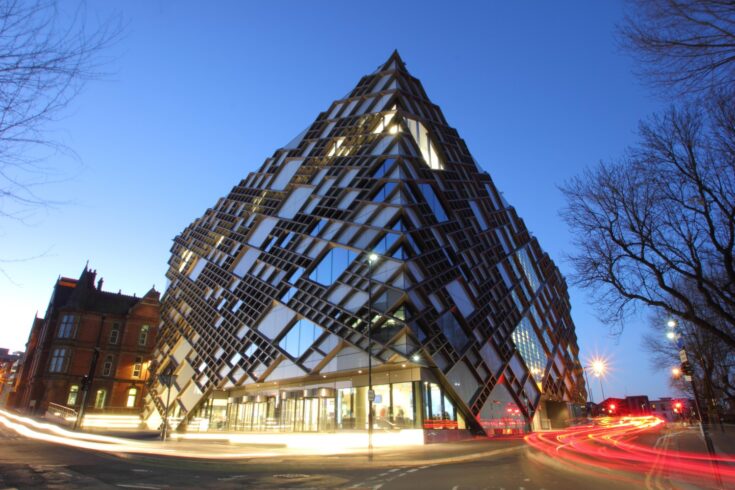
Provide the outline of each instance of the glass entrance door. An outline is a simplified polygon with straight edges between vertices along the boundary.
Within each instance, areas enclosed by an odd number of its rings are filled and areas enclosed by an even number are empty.
[[[315,432],[319,430],[319,412],[320,398],[305,398],[304,402],[303,431],[308,432]]]

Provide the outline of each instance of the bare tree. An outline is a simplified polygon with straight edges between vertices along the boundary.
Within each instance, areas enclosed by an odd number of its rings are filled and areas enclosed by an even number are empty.
[[[58,118],[87,80],[99,76],[100,53],[118,37],[121,31],[119,21],[111,19],[92,30],[87,28],[82,6],[67,17],[59,11],[53,0],[46,1],[0,0],[0,217],[22,219],[35,209],[49,203],[37,193],[38,186],[48,182],[54,171],[43,159],[41,148],[57,150],[66,148],[50,134],[48,123]]]
[[[575,270],[574,280],[578,284],[592,289],[604,319],[613,323],[622,320],[631,309],[640,304],[663,310],[713,335],[733,349],[735,342],[735,98],[724,94],[702,108],[692,105],[679,109],[673,108],[661,116],[656,116],[640,126],[640,142],[618,163],[602,163],[561,186],[568,203],[562,213],[576,238],[577,252],[571,257]]]
[[[728,0],[629,0],[630,8],[619,30],[623,44],[638,60],[644,78],[655,85],[679,93],[699,93],[714,88],[731,87],[735,82],[735,2]]]

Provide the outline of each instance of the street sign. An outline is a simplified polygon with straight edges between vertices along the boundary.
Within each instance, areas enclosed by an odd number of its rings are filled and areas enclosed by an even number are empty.
[[[680,349],[684,349],[684,343],[682,338],[681,335],[677,338],[676,344],[677,342],[677,347]]]
[[[370,403],[374,402],[375,398],[375,391],[373,390],[369,390],[368,393],[368,399]]]
[[[692,380],[692,376],[688,375],[685,375],[684,377],[687,382],[691,382]]]
[[[680,360],[682,363],[687,362],[687,356],[686,351],[685,349],[681,349],[679,352],[679,356]]]

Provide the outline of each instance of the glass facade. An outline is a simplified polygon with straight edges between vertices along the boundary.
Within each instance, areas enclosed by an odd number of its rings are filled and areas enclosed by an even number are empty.
[[[194,419],[199,421],[199,430],[245,432],[327,432],[367,430],[369,418],[368,386],[343,388],[320,387],[274,391],[255,395],[245,395],[238,397],[208,399],[198,411]],[[447,392],[434,383],[415,381],[393,383],[374,385],[375,398],[373,404],[373,426],[374,430],[429,429],[466,429],[465,421]]]

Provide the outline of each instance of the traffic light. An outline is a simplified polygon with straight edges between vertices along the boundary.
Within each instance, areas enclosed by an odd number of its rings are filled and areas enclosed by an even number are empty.
[[[613,403],[609,405],[609,409],[611,413],[612,412],[615,411],[616,407],[617,406]]]
[[[693,374],[693,370],[691,365],[689,361],[685,361],[681,363],[681,372],[685,375],[691,376]]]
[[[676,402],[674,405],[674,413],[681,413],[682,409],[682,403],[680,402]]]

